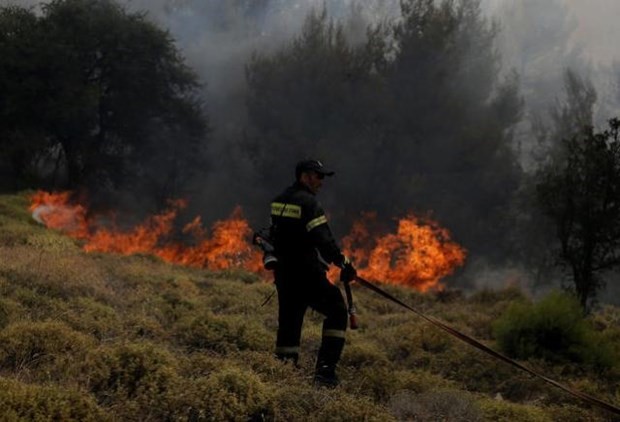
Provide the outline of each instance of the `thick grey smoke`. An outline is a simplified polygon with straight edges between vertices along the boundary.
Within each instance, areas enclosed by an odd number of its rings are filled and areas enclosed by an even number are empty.
[[[209,209],[219,216],[236,203],[246,201],[235,197],[235,192],[243,192],[242,186],[235,187],[235,183],[246,184],[252,170],[244,155],[235,150],[246,122],[244,98],[245,92],[244,67],[254,51],[273,51],[289,41],[299,32],[305,17],[312,8],[326,7],[330,16],[348,23],[348,32],[353,39],[363,37],[365,25],[398,17],[398,2],[393,0],[230,0],[125,0],[128,10],[146,10],[149,17],[170,30],[191,66],[198,72],[205,84],[205,95],[214,132],[210,155],[218,158],[207,165],[213,171],[198,191],[206,198],[219,198]],[[530,117],[545,117],[556,99],[561,99],[564,68],[571,68],[593,81],[598,92],[595,121],[600,124],[618,112],[618,93],[613,63],[619,59],[615,41],[620,38],[620,27],[613,18],[620,13],[620,2],[613,0],[596,0],[585,2],[570,0],[527,0],[516,2],[509,0],[483,0],[481,4],[486,13],[500,24],[501,32],[498,38],[498,47],[503,58],[505,71],[516,70],[520,76],[522,93],[526,101],[526,111],[519,135],[526,167],[532,150]]]
[[[198,197],[212,198],[207,209],[215,216],[220,216],[236,204],[245,202],[244,198],[237,198],[235,192],[243,192],[242,185],[246,184],[252,170],[244,154],[237,150],[246,123],[245,106],[245,66],[253,53],[274,51],[297,35],[310,9],[325,7],[329,15],[344,22],[352,40],[361,40],[368,24],[398,18],[399,8],[396,0],[121,0],[129,11],[145,11],[148,17],[169,30],[188,62],[204,83],[204,94],[214,133],[209,148],[213,161],[205,164],[210,170],[210,177],[195,188]],[[505,71],[516,70],[520,75],[522,93],[526,101],[526,115],[519,134],[526,144],[530,138],[527,117],[544,115],[555,99],[561,96],[563,68],[571,67],[593,79],[598,91],[597,122],[601,123],[618,112],[617,76],[614,79],[614,62],[619,60],[616,44],[620,36],[620,28],[615,18],[620,12],[620,2],[613,0],[593,0],[586,2],[571,0],[527,0],[516,2],[509,0],[482,0],[481,5],[487,14],[497,20],[501,28],[498,46],[503,58]],[[1,4],[15,4],[31,8],[41,3],[37,0],[3,0]],[[527,161],[531,145],[524,145],[523,159]]]
[[[549,117],[549,109],[558,101],[563,101],[563,71],[570,68],[580,76],[592,82],[597,92],[597,101],[594,108],[594,124],[599,127],[604,126],[607,120],[619,113],[617,65],[620,55],[615,45],[620,36],[620,28],[615,17],[620,11],[620,3],[613,0],[596,0],[585,2],[570,0],[525,0],[517,2],[509,0],[485,0],[483,4],[488,14],[495,17],[500,25],[499,47],[506,69],[514,69],[520,74],[522,91],[526,104],[526,113],[520,129],[520,137],[524,163],[527,168],[531,161],[531,155],[536,146],[532,141],[532,124],[535,120],[545,122]]]
[[[292,41],[299,32],[306,17],[311,10],[325,7],[331,17],[346,22],[348,36],[352,42],[364,40],[367,24],[396,17],[398,10],[397,1],[371,0],[230,0],[125,0],[128,10],[135,11],[146,10],[148,16],[169,30],[186,57],[189,65],[195,69],[205,84],[204,93],[213,130],[212,140],[208,148],[212,161],[206,164],[210,176],[196,185],[194,197],[191,202],[213,219],[225,216],[237,204],[245,205],[267,201],[266,192],[281,187],[273,187],[262,192],[247,188],[254,177],[253,170],[246,153],[240,150],[239,142],[243,137],[246,124],[245,95],[245,66],[254,52],[272,52]],[[283,183],[287,183],[292,177],[292,168],[290,173],[283,174]],[[296,158],[287,157],[293,164]],[[248,217],[254,216],[250,209]]]

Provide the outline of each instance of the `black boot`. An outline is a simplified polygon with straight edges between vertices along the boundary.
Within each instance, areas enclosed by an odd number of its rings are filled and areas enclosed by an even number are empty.
[[[321,365],[317,367],[314,378],[315,385],[323,387],[332,388],[336,388],[339,384],[339,380],[335,372],[335,366],[331,365]]]
[[[318,355],[315,376],[314,378],[315,384],[334,388],[340,383],[335,372],[336,366],[340,358],[344,345],[344,338],[339,337],[323,336],[322,343]]]
[[[276,358],[286,364],[290,364],[295,368],[299,368],[298,359],[299,359],[299,355],[295,353],[276,353]]]

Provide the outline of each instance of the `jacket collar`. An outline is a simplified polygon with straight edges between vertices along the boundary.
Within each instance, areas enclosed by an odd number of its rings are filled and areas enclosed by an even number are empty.
[[[302,190],[307,192],[314,196],[315,195],[307,186],[302,183],[296,180],[292,186],[292,187],[297,190]]]

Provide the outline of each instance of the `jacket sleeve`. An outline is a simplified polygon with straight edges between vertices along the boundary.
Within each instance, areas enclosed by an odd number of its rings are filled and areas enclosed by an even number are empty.
[[[328,262],[336,265],[341,266],[344,261],[344,257],[332,233],[323,209],[316,201],[308,206],[308,217],[305,221],[305,228],[308,233],[313,244],[318,250],[322,257]]]

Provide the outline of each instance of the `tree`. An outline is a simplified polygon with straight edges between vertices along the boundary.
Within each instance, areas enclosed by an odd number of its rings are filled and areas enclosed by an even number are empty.
[[[144,155],[147,151],[157,153],[157,149],[149,145],[153,141],[159,146],[176,143],[179,150],[186,150],[185,158],[194,156],[197,143],[201,141],[206,128],[197,98],[198,79],[185,65],[169,34],[146,20],[142,14],[127,14],[116,2],[105,0],[56,0],[44,6],[43,27],[48,37],[53,40],[54,62],[60,71],[56,72],[56,93],[60,99],[51,131],[62,146],[66,158],[70,185],[101,182],[95,178],[102,177],[117,186],[144,170],[143,164],[153,157]],[[173,133],[175,138],[159,139],[153,136],[163,131]]]
[[[558,256],[569,269],[574,283],[574,288],[582,306],[586,308],[589,299],[593,298],[602,285],[601,274],[620,265],[620,120],[612,119],[609,123],[609,129],[597,134],[590,128],[586,128],[582,134],[561,141],[563,154],[556,155],[539,171],[537,189],[539,203],[543,211],[553,222],[560,247]]]
[[[493,46],[496,28],[483,17],[477,1],[403,0],[401,4],[401,19],[382,26],[369,28],[364,44],[353,44],[348,41],[344,27],[329,20],[325,12],[310,14],[300,35],[289,45],[270,55],[258,55],[248,66],[248,138],[256,165],[266,185],[278,185],[293,163],[282,160],[313,154],[326,159],[340,170],[334,196],[350,214],[371,209],[387,220],[410,211],[433,212],[469,249],[501,255],[497,242],[510,227],[504,215],[521,175],[512,146],[512,129],[520,117],[521,104],[515,74],[503,79],[499,75],[500,62]]]
[[[513,146],[513,130],[521,115],[522,102],[518,90],[518,78],[513,74],[503,80],[500,76],[500,58],[494,46],[498,28],[484,17],[476,0],[449,1],[407,0],[401,2],[402,20],[395,28],[394,35],[397,51],[387,73],[393,105],[391,126],[393,130],[380,155],[383,172],[394,182],[390,183],[397,191],[392,194],[402,204],[419,204],[434,211],[437,218],[453,230],[456,238],[461,239],[470,250],[501,259],[507,246],[498,244],[512,226],[507,217],[512,197],[519,185],[521,172]]]
[[[580,76],[577,72],[569,68],[564,71],[564,85],[565,99],[562,101],[557,99],[555,104],[551,111],[551,117],[553,124],[553,133],[550,139],[547,152],[553,154],[554,145],[553,144],[554,140],[559,140],[571,137],[577,134],[585,127],[589,127],[593,126],[593,111],[597,98],[597,94],[592,82],[588,79]]]
[[[17,7],[0,7],[0,81],[0,147],[2,151],[0,158],[0,186],[10,189],[17,189],[25,187],[30,183],[34,172],[32,166],[37,157],[46,146],[46,139],[43,119],[45,107],[45,81],[41,74],[43,58],[39,47],[38,22],[35,15],[24,9]]]
[[[295,160],[307,155],[317,155],[329,161],[351,177],[355,174],[355,167],[366,166],[370,169],[382,138],[378,124],[389,110],[383,103],[381,69],[385,65],[383,27],[369,29],[367,40],[358,46],[348,44],[342,25],[330,20],[325,9],[309,13],[299,37],[273,55],[257,54],[247,66],[248,95],[246,100],[250,121],[245,147],[250,151],[263,183],[273,186],[281,183],[282,174],[292,175],[291,168]],[[353,147],[357,155],[355,164],[350,158]],[[350,194],[353,204],[360,199]]]
[[[90,189],[149,191],[154,194],[179,195],[178,189],[200,167],[201,147],[209,128],[199,96],[200,85],[196,76],[185,64],[169,33],[158,28],[139,13],[129,14],[113,0],[54,0],[42,6],[41,16],[25,10],[14,12],[30,23],[29,29],[15,34],[9,39],[12,50],[2,59],[12,64],[18,58],[22,58],[3,85],[16,91],[15,97],[27,105],[15,111],[13,123],[21,134],[31,126],[32,110],[36,111],[35,126],[45,140],[48,149],[54,151],[65,175],[64,182],[54,187]],[[33,53],[27,56],[19,49],[25,42]],[[25,86],[19,79],[21,74],[31,75]],[[19,140],[12,135],[6,142],[15,145]]]

